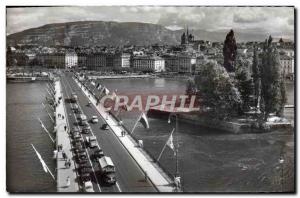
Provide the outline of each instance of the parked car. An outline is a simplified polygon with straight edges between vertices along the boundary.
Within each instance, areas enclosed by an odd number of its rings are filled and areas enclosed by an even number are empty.
[[[98,117],[96,116],[92,116],[91,121],[91,123],[98,123]]]
[[[81,126],[88,126],[88,121],[86,120],[82,121],[80,123]]]
[[[86,136],[86,141],[87,145],[91,148],[97,147],[98,146],[96,137],[94,136],[88,136],[87,138]]]
[[[83,182],[91,181],[90,173],[84,173],[86,174],[81,174],[80,177]]]
[[[109,127],[107,123],[104,123],[101,127],[102,130],[108,130],[109,128]]]
[[[93,186],[91,181],[86,181],[85,183],[84,181],[83,187],[83,191],[86,192],[94,192]]]
[[[86,127],[85,125],[82,129],[82,133],[87,134],[89,134],[91,132],[91,128],[88,124]]]
[[[74,113],[80,113],[79,108],[79,107],[76,103],[73,108]]]
[[[95,160],[97,160],[104,156],[104,154],[103,150],[99,147],[94,151],[94,154],[93,155]]]

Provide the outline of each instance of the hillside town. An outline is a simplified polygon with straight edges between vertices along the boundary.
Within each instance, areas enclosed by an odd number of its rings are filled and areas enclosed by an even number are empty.
[[[200,71],[200,67],[212,59],[223,65],[223,52],[224,42],[213,42],[197,39],[194,36],[188,28],[182,33],[180,45],[162,45],[156,44],[148,46],[99,46],[84,47],[78,46],[74,47],[64,46],[41,46],[21,44],[14,46],[7,46],[7,66],[27,66],[34,67],[39,66],[47,68],[54,68],[58,69],[71,68],[81,69],[93,71],[112,72],[124,72],[163,73],[173,73],[196,74]],[[286,77],[290,79],[294,79],[294,42],[290,40],[281,38],[279,39],[274,39],[273,43],[279,51],[280,57],[280,62]],[[253,59],[254,46],[257,48],[258,54],[262,52],[263,42],[254,42],[247,42],[237,43],[237,57],[251,63]]]

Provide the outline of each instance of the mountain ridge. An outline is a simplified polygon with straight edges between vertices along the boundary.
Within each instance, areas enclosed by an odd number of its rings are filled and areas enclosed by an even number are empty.
[[[161,25],[149,23],[131,22],[99,21],[75,21],[71,22],[46,24],[39,27],[32,28],[8,35],[7,36],[7,45],[22,44],[35,44],[45,46],[59,45],[72,46],[85,46],[92,47],[90,46],[109,45],[113,46],[128,45],[142,45],[163,44],[176,45],[180,44],[180,40],[181,34],[186,30],[171,30]],[[199,29],[191,30],[197,40],[203,40],[223,42],[227,33],[230,30],[212,31],[208,31]],[[243,32],[238,30],[235,33],[237,41],[263,41],[268,35]]]

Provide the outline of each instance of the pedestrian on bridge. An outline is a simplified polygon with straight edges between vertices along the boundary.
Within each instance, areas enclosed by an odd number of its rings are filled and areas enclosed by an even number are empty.
[[[66,186],[69,187],[71,183],[70,177],[68,176],[66,180]]]
[[[67,160],[68,158],[68,157],[64,151],[62,151],[62,155],[64,160]]]

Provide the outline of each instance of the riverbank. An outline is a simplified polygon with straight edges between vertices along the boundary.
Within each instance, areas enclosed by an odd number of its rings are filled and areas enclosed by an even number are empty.
[[[177,108],[176,107],[174,111],[170,111],[168,107],[163,109],[159,106],[154,106],[149,109],[148,115],[154,117],[166,118],[170,113],[177,114],[180,121],[195,125],[198,125],[203,127],[215,129],[227,132],[236,134],[245,133],[257,133],[266,132],[277,129],[284,128],[292,128],[293,124],[285,118],[281,118],[274,116],[270,116],[267,121],[262,123],[256,119],[254,114],[250,114],[239,117],[233,118],[228,119],[230,120],[220,120],[212,117],[203,112],[201,114],[199,110],[189,111],[188,107],[187,109],[183,108],[183,109]]]
[[[236,118],[226,121],[211,118],[206,116],[196,115],[191,115],[186,114],[182,115],[177,116],[181,121],[189,123],[198,125],[204,127],[215,129],[232,133],[236,134],[247,133],[257,133],[268,132],[277,129],[293,128],[290,122],[283,118],[284,119],[278,118],[276,116],[275,120],[271,118],[260,126],[257,120],[253,119],[241,118]]]
[[[127,79],[132,78],[155,78],[155,76],[151,75],[113,75],[97,76],[89,76],[88,74],[88,79],[96,80],[107,79],[125,79],[129,78]]]

